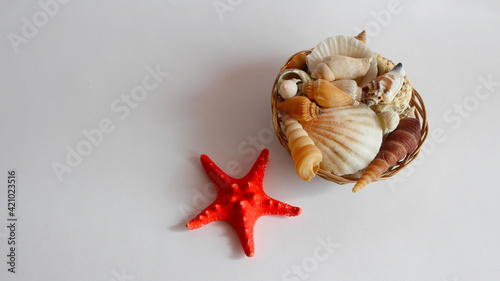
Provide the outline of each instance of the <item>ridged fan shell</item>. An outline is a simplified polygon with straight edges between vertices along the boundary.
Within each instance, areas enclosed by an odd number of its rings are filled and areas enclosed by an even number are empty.
[[[377,60],[374,53],[370,50],[366,44],[361,41],[349,36],[336,36],[334,37],[330,37],[320,42],[307,57],[307,64],[308,68],[312,73],[318,64],[322,62],[327,57],[335,55],[341,55],[356,58],[373,58],[370,63],[370,67],[366,75],[361,80],[359,83],[360,88],[365,86],[378,75]]]
[[[340,176],[348,174],[352,174],[365,167],[371,162],[378,152],[382,141],[382,129],[378,118],[375,113],[364,104],[337,108],[329,108],[325,109],[323,114],[308,122],[302,122],[303,128],[323,154],[323,159],[321,163],[321,168],[334,174]]]

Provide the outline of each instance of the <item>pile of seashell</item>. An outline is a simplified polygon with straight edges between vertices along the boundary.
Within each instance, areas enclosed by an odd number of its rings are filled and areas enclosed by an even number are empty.
[[[422,144],[421,124],[415,113],[415,107],[410,105],[413,89],[401,63],[396,65],[379,55],[371,51],[366,43],[366,35],[364,31],[355,37],[343,36],[330,37],[321,42],[309,52],[301,52],[291,58],[283,71],[279,74],[273,91],[277,91],[275,106],[280,115],[287,141],[297,174],[304,180],[309,181],[315,176],[319,168],[337,176],[347,176],[357,180],[352,192],[356,192],[379,177]]]

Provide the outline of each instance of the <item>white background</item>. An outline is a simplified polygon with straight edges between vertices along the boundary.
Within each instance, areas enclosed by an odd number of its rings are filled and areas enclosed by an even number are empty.
[[[0,8],[0,280],[84,280],[88,281],[159,280],[426,280],[435,281],[500,280],[500,227],[499,150],[500,38],[500,5],[498,1],[258,1],[87,1],[75,0],[57,7],[44,23],[43,8],[35,1],[2,1]],[[418,159],[395,180],[373,183],[357,194],[351,194],[351,185],[342,186],[317,178],[305,183],[295,173],[292,160],[274,137],[269,136],[271,87],[281,65],[294,52],[314,47],[320,40],[333,35],[353,35],[367,27],[370,49],[401,63],[426,103],[430,135]],[[259,219],[255,228],[256,256],[247,259],[230,224],[217,221],[195,231],[186,230],[184,224],[199,210],[213,201],[211,184],[198,160],[204,152],[224,169],[237,164],[235,177],[242,177],[254,163],[256,148],[249,143],[252,138],[270,150],[270,159],[263,187],[271,197],[302,208],[302,214],[295,218],[270,216]],[[7,272],[7,170],[17,169],[16,274]],[[55,162],[66,165],[67,147],[74,149],[87,139],[81,131],[93,131],[108,118],[113,129],[59,181],[53,167]],[[169,73],[127,116],[115,106],[148,76],[147,67]],[[320,248],[321,260],[313,253],[322,244],[317,241],[330,241],[337,246],[331,253]],[[24,18],[41,26],[23,35]],[[482,81],[493,80],[487,88]]]

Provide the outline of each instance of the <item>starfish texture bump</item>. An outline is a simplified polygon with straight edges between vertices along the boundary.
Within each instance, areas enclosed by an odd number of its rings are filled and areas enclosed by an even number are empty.
[[[217,191],[217,197],[215,201],[193,219],[187,223],[187,229],[194,229],[199,228],[211,222],[221,220],[229,222],[235,229],[238,235],[244,251],[248,257],[254,256],[254,240],[253,231],[256,220],[261,216],[270,215],[296,216],[301,213],[301,209],[284,203],[269,197],[263,190],[263,179],[269,156],[269,151],[264,149],[247,175],[240,179],[236,179],[229,176],[216,166],[208,156],[204,155],[201,156],[201,162],[204,169],[214,184]]]

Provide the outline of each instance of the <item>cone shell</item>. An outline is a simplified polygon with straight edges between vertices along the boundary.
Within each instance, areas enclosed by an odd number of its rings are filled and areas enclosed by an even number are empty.
[[[412,84],[407,75],[405,74],[403,84],[400,91],[396,95],[393,100],[390,104],[395,106],[397,109],[397,111],[400,115],[400,117],[410,117],[406,115],[408,114],[403,113],[409,106],[410,101],[413,93],[413,89]],[[378,54],[376,54],[378,66],[379,74],[380,75],[384,74],[390,71],[396,65],[391,61]]]
[[[317,148],[312,140],[297,121],[285,113],[281,118],[283,122],[286,136],[288,141],[288,145],[290,149],[292,158],[294,162],[297,175],[303,180],[308,181],[314,177],[320,166],[320,162],[322,161],[322,152]]]
[[[401,119],[397,128],[387,136],[375,158],[366,169],[353,188],[353,192],[356,192],[380,176],[417,147],[420,141],[421,133],[420,123],[418,119],[414,118],[404,118]]]
[[[387,73],[377,77],[366,86],[363,90],[363,102],[370,106],[376,105],[380,103],[387,104],[392,102],[403,85],[404,77],[406,75],[402,67],[401,62],[392,69],[392,70]]]
[[[347,79],[341,79],[343,80],[338,80],[331,82],[332,84],[348,95],[356,101],[360,101],[361,99],[362,90],[361,89],[357,84],[355,80]]]
[[[371,59],[369,68],[365,75],[360,79],[359,84],[360,87],[364,87],[377,76],[378,69],[377,68],[377,61],[374,57],[374,53],[370,50],[366,44],[352,37],[346,36],[334,36],[326,39],[320,42],[311,52],[307,57],[307,66],[311,73],[313,73],[317,66],[327,57],[335,55],[340,55],[355,58],[367,58]]]
[[[321,163],[321,168],[329,172],[339,176],[348,174],[352,174],[366,167],[373,159],[379,150],[382,140],[382,129],[378,118],[374,112],[364,104],[359,105],[325,109],[323,114],[308,122],[302,122],[303,127],[323,154],[323,160]]]
[[[289,114],[293,118],[299,121],[309,121],[321,114],[322,114],[322,110],[315,103],[310,101],[307,97],[301,96],[295,96],[278,104],[276,107],[280,112],[284,114]]]
[[[317,102],[320,106],[327,107],[340,107],[354,104],[355,100],[341,90],[337,87],[328,81],[323,79],[318,79],[312,82],[304,83],[303,90],[304,95]]]

